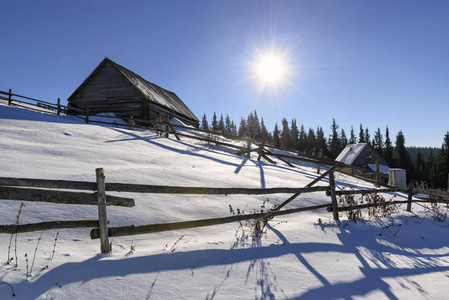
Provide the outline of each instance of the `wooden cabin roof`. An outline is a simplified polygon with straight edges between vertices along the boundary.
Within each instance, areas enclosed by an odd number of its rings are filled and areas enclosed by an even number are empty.
[[[137,74],[107,58],[106,57],[92,73],[77,89],[68,99],[77,94],[89,80],[100,69],[108,62],[112,64],[124,77],[128,81],[134,86],[134,87],[143,97],[151,102],[161,106],[195,121],[199,122],[199,120],[193,113],[176,94],[146,80]]]

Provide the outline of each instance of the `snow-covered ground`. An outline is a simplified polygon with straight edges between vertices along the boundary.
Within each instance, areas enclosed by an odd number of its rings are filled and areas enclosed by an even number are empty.
[[[407,213],[404,206],[390,218],[370,219],[367,215],[364,222],[347,222],[345,213],[340,213],[341,222],[333,222],[332,214],[323,209],[275,217],[269,223],[267,233],[260,239],[253,239],[245,222],[158,233],[112,238],[112,255],[100,254],[99,240],[90,240],[89,229],[66,229],[17,234],[17,247],[13,238],[10,257],[18,257],[18,267],[14,268],[15,260],[6,265],[10,234],[0,234],[0,299],[12,299],[12,287],[17,299],[362,299],[447,299],[449,292],[449,267],[448,222],[434,222],[425,204],[413,204],[412,213]],[[152,131],[138,131],[87,124],[78,118],[50,115],[7,106],[0,103],[0,177],[9,177],[95,181],[95,168],[104,167],[107,182],[113,182],[184,186],[267,188],[278,187],[303,187],[318,176],[313,165],[297,165],[293,169],[280,161],[275,165],[256,160],[256,156],[246,159],[201,142],[183,137],[181,141],[158,136]],[[229,206],[249,212],[258,211],[266,199],[268,208],[287,199],[290,195],[250,196],[165,195],[160,194],[110,193],[135,199],[136,207],[108,207],[109,226],[139,225],[230,216]],[[58,220],[97,219],[97,208],[92,206],[26,202],[19,219],[20,224]],[[330,199],[323,191],[301,195],[285,208],[289,208],[329,203]],[[0,200],[0,224],[15,224],[20,201]],[[363,181],[337,174],[337,186],[372,187]],[[385,194],[386,198],[406,199],[404,194]],[[27,280],[27,265],[25,254],[27,254],[29,271],[34,260],[33,269]],[[317,185],[328,185],[327,177]]]

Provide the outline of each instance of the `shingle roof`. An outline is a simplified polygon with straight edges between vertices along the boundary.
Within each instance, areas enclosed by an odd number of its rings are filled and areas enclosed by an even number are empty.
[[[155,103],[168,109],[185,116],[191,119],[199,122],[199,120],[187,106],[183,102],[176,94],[170,91],[164,89],[144,79],[139,75],[120,65],[107,58],[104,58],[113,64],[119,72],[123,74],[126,79],[147,99],[151,102]]]

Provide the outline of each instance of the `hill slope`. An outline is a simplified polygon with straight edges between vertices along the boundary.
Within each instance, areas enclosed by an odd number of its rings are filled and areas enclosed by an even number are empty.
[[[331,213],[320,210],[276,217],[269,222],[268,229],[261,239],[253,239],[247,222],[151,234],[112,238],[112,255],[99,254],[99,240],[90,240],[89,229],[71,229],[19,234],[12,244],[11,257],[17,252],[18,267],[7,263],[10,235],[0,233],[0,258],[3,262],[0,273],[0,281],[13,286],[17,299],[292,299],[332,299],[383,298],[444,299],[449,290],[449,249],[447,245],[447,222],[433,222],[423,205],[414,204],[412,213],[405,213],[403,206],[392,217],[355,223],[331,221]],[[136,131],[85,124],[76,118],[52,116],[0,104],[0,177],[14,177],[95,181],[95,168],[104,167],[107,182],[114,182],[185,186],[268,188],[275,187],[302,187],[318,176],[313,166],[301,165],[291,168],[281,162],[273,165],[252,158],[248,160],[187,138],[178,141],[157,136],[152,131]],[[118,195],[135,198],[136,208],[107,207],[110,226],[137,225],[230,216],[229,206],[246,212],[259,211],[267,196],[221,196],[114,193]],[[59,220],[97,219],[96,207],[26,202],[18,219],[23,223]],[[0,199],[0,224],[15,224],[20,202]],[[329,203],[330,198],[321,192],[302,195],[286,208]],[[337,174],[337,186],[371,187],[362,181]],[[267,207],[285,200],[290,195],[279,194],[268,197]],[[11,288],[6,284],[1,284],[0,299],[12,298]],[[33,271],[26,282],[26,252],[29,270],[35,253]],[[327,178],[317,185],[328,185]]]

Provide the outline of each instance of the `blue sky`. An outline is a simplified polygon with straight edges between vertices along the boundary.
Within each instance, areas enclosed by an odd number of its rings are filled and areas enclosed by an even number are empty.
[[[328,136],[333,117],[348,135],[352,124],[357,135],[360,123],[369,128],[372,137],[379,126],[383,134],[388,124],[393,141],[399,129],[403,131],[408,145],[440,147],[449,125],[449,1],[193,1],[1,1],[0,6],[2,14],[0,57],[0,91],[11,89],[16,93],[53,102],[58,98],[67,99],[105,56],[135,72],[150,81],[176,93],[200,119],[204,113],[211,119],[213,112],[228,114],[238,124],[241,118],[256,110],[270,131],[284,117],[290,121],[293,117],[307,128],[322,126]],[[271,52],[282,56],[290,70],[283,81],[265,87],[253,71],[259,55]]]

